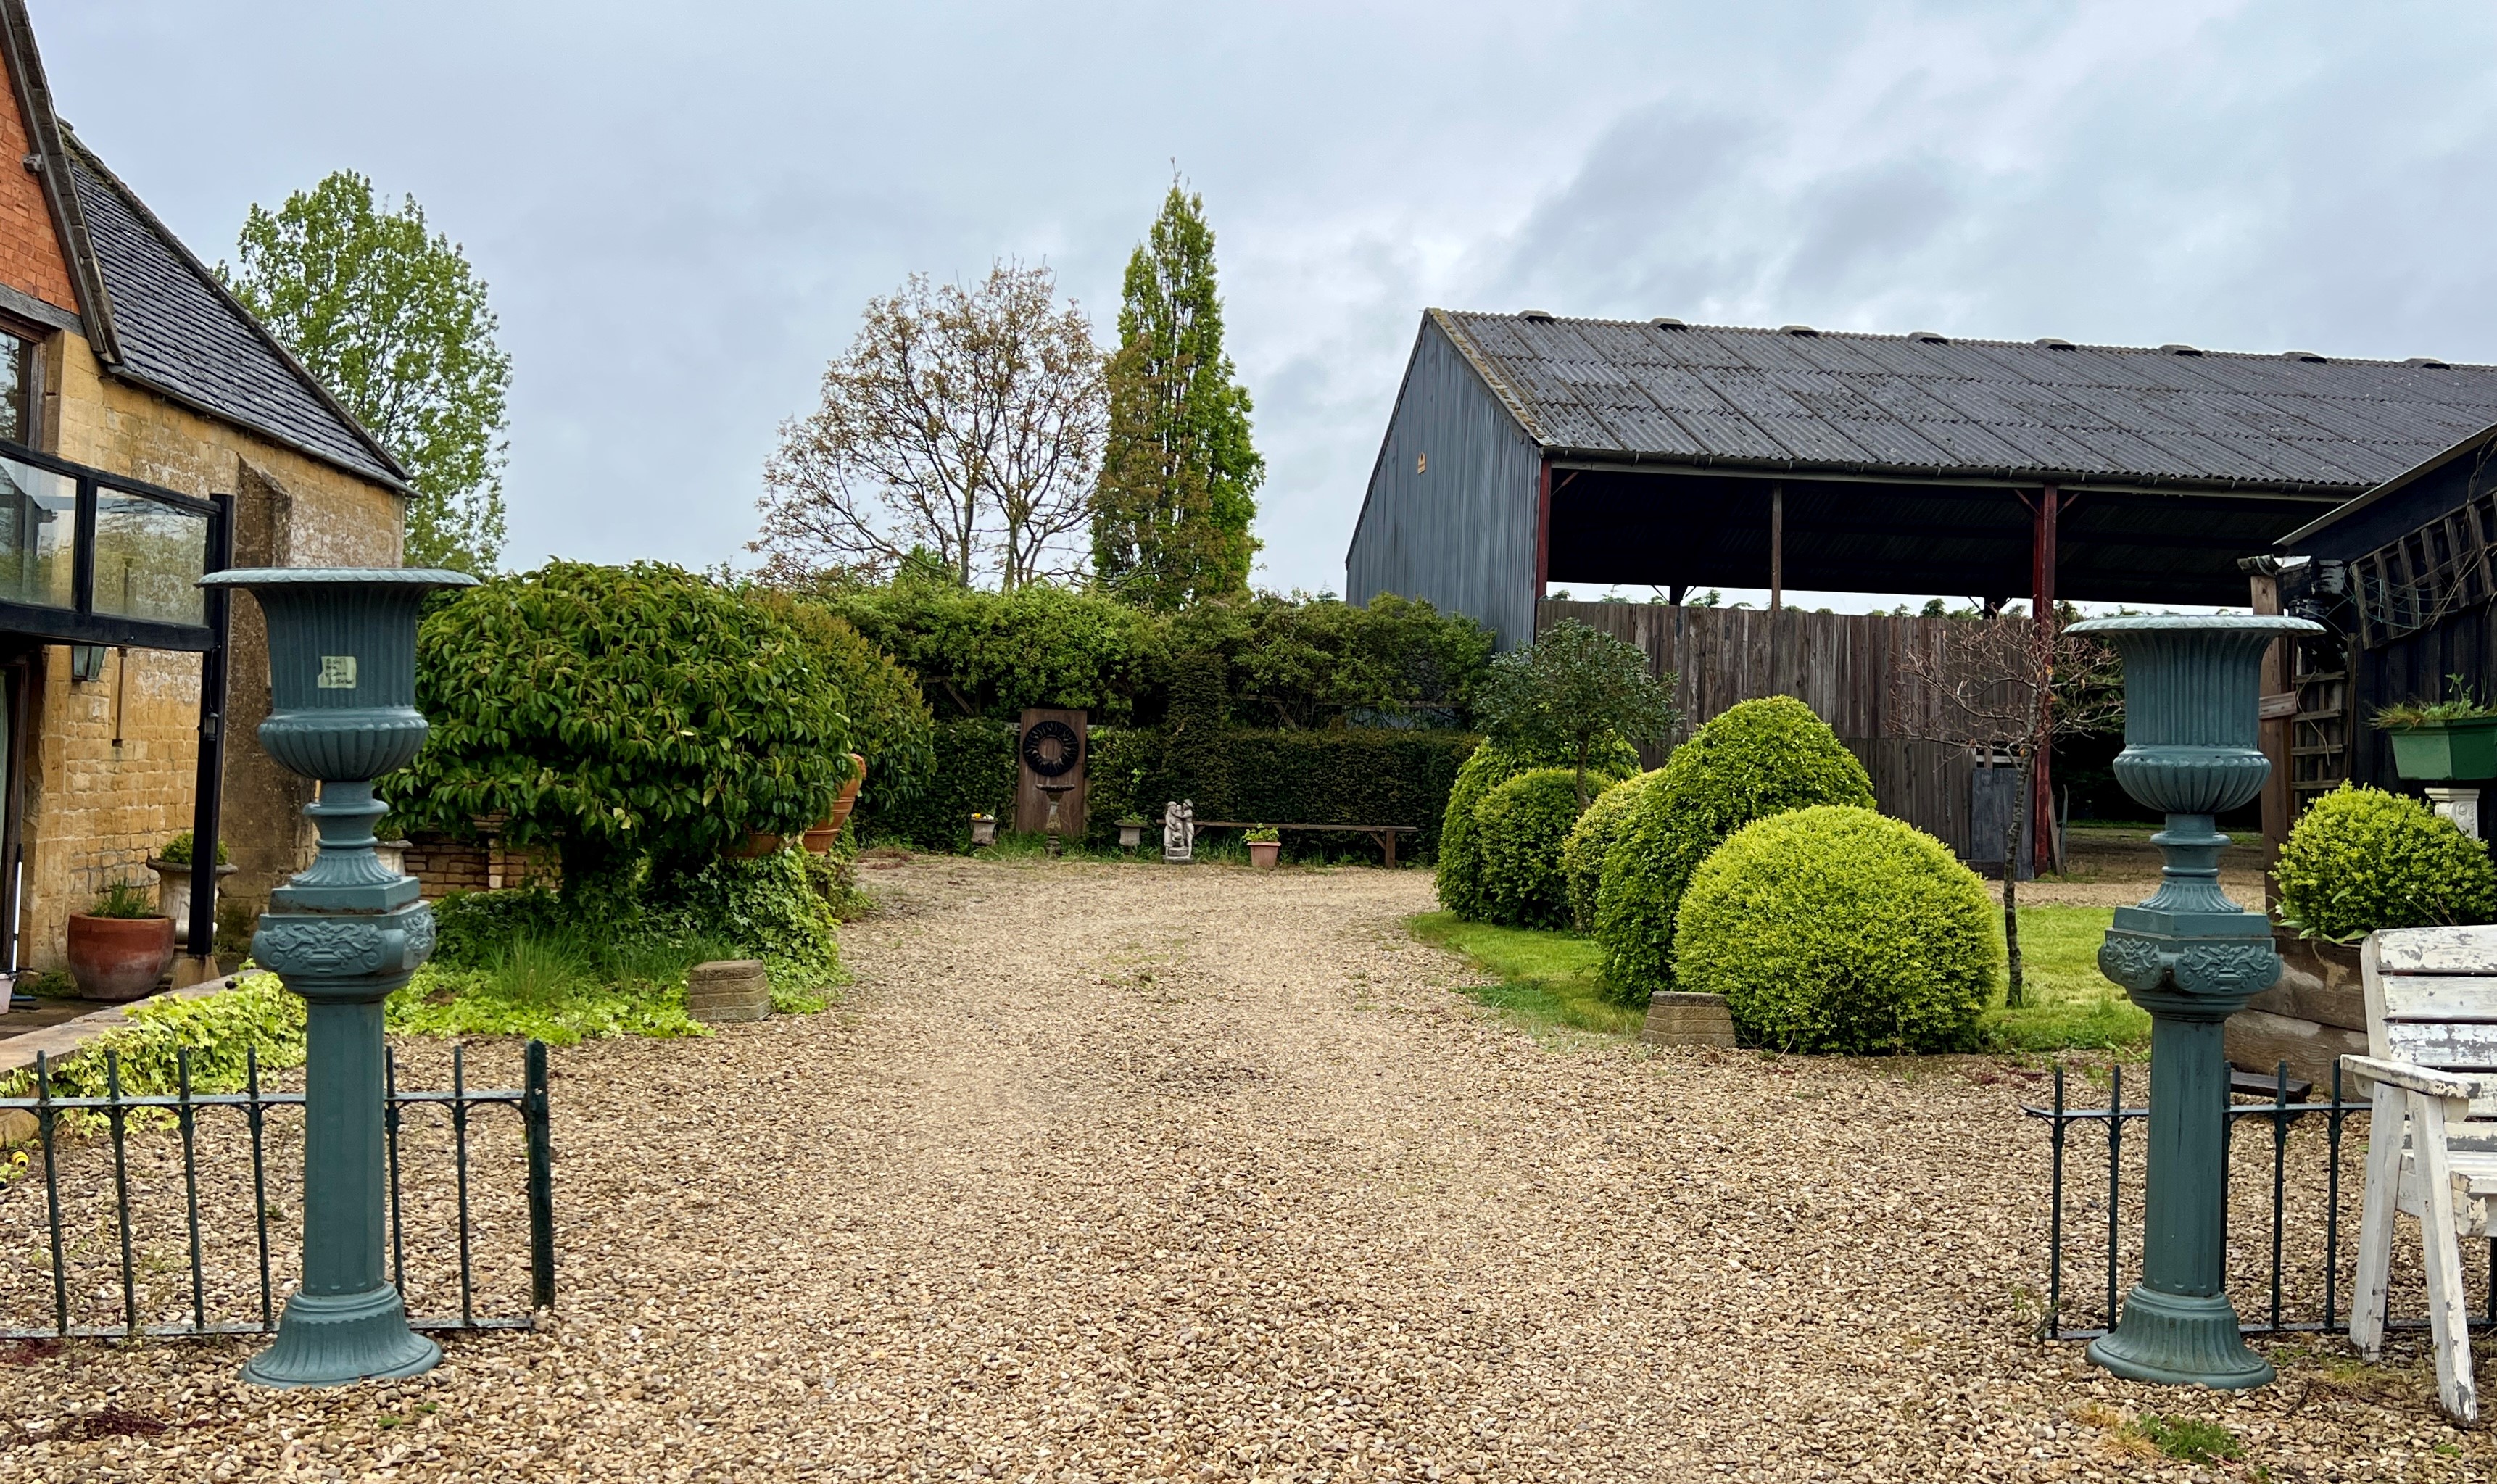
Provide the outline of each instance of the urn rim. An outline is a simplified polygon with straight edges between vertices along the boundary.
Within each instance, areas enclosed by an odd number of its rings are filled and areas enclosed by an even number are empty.
[[[2284,635],[2323,632],[2323,625],[2313,620],[2283,615],[2128,615],[2083,620],[2068,626],[2066,633],[2119,635],[2142,633],[2196,632]]]
[[[391,567],[261,567],[227,569],[203,575],[196,584],[205,587],[287,587],[339,585],[387,585],[432,588],[479,585],[480,580],[473,575],[449,569]]]

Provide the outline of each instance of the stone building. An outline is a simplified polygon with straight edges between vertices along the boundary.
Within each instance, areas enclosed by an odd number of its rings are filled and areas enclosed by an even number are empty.
[[[229,903],[251,904],[309,855],[299,812],[310,789],[275,768],[250,740],[269,704],[266,642],[255,603],[235,599],[228,631],[192,583],[209,565],[399,565],[406,474],[55,114],[23,0],[0,0],[0,43],[10,98],[0,122],[0,908],[9,966],[46,968],[61,963],[66,920],[114,880],[151,881],[143,862],[196,820],[204,736],[222,794],[221,836],[238,870],[226,884]]]

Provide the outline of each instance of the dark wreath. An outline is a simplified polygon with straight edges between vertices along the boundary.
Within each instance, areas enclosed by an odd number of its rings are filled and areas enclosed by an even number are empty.
[[[1023,761],[1041,777],[1056,778],[1073,771],[1080,758],[1080,741],[1074,729],[1065,722],[1052,718],[1037,721],[1023,734],[1020,750]],[[1048,758],[1042,743],[1055,740],[1059,745],[1059,755],[1054,759]]]

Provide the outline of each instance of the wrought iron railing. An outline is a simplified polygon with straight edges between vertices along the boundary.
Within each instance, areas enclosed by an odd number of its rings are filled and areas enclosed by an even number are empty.
[[[280,1209],[271,1201],[269,1114],[304,1105],[304,1094],[264,1088],[256,1055],[247,1055],[245,1088],[236,1092],[200,1092],[192,1087],[188,1052],[176,1058],[176,1091],[170,1095],[125,1095],[117,1054],[107,1049],[103,1096],[54,1096],[48,1059],[38,1058],[33,1097],[0,1098],[0,1108],[32,1115],[40,1172],[26,1168],[0,1196],[0,1232],[20,1223],[10,1219],[28,1186],[39,1179],[43,1189],[41,1266],[48,1271],[32,1285],[48,1297],[47,1324],[0,1324],[0,1340],[175,1338],[275,1332],[279,1299],[270,1230]],[[449,1211],[439,1200],[424,1202],[423,1231],[416,1233],[419,1266],[445,1260],[429,1239],[456,1251],[458,1313],[411,1316],[412,1327],[432,1330],[527,1329],[555,1300],[549,1065],[545,1044],[530,1040],[523,1049],[522,1088],[484,1090],[467,1087],[465,1047],[454,1046],[450,1090],[401,1090],[396,1055],[390,1057],[385,1126],[392,1280],[412,1308],[410,1205],[405,1186],[413,1111],[442,1110],[451,1158]],[[475,1246],[474,1110],[507,1106],[518,1113],[526,1229],[527,1310],[518,1314],[481,1315]],[[139,1287],[161,1264],[142,1255],[134,1210],[134,1121],[170,1117],[179,1147],[180,1230],[187,1260],[187,1321],[146,1322]],[[216,1254],[220,1281],[211,1283],[209,1225],[233,1226],[204,1217],[201,1135],[205,1114],[237,1113],[249,1148],[248,1221],[256,1250],[244,1258]],[[120,1324],[77,1324],[75,1300],[112,1299],[111,1287],[89,1291],[72,1273],[99,1266],[86,1255],[97,1245],[74,1236],[66,1203],[99,1204],[109,1179],[111,1204],[94,1224],[118,1251],[100,1264],[116,1280]],[[26,1294],[25,1269],[0,1274],[0,1305]],[[211,1319],[211,1290],[248,1316]],[[89,1137],[67,1125],[74,1119],[102,1124]],[[427,1287],[447,1300],[448,1279]],[[167,1173],[161,1157],[151,1171],[161,1181]],[[109,1172],[97,1168],[109,1150]]]
[[[2344,1179],[2352,1119],[2370,1115],[2370,1103],[2346,1100],[2337,1063],[2328,1102],[2293,1100],[2286,1062],[2277,1067],[2270,1101],[2233,1102],[2228,1111],[2230,1286],[2245,1334],[2337,1332],[2349,1322],[2343,1307],[2343,1234],[2359,1223],[2362,1182]],[[2092,1340],[2105,1333],[2117,1316],[2127,1278],[2138,1271],[2140,1180],[2127,1190],[2126,1126],[2148,1118],[2148,1107],[2123,1107],[2123,1068],[2109,1067],[2107,1106],[2075,1109],[2068,1104],[2065,1069],[2056,1067],[2051,1107],[2024,1106],[2023,1113],[2049,1125],[2051,1179],[2045,1311],[2036,1333],[2048,1340]],[[2075,1126],[2104,1129],[2103,1306],[2093,1324],[2065,1323],[2068,1213]],[[2247,1170],[2238,1155],[2251,1142],[2241,1132],[2250,1124],[2262,1134],[2269,1155]],[[2497,1326],[2497,1281],[2490,1281],[2487,1311],[2470,1321],[2474,1328]],[[2415,1284],[2396,1263],[2386,1308]],[[2425,1329],[2429,1321],[2424,1316],[2387,1320],[2393,1329]],[[2239,1244],[2240,1217],[2260,1218],[2250,1244]],[[2101,1204],[2096,1191],[2079,1198],[2086,1207]],[[2265,1254],[2252,1263],[2239,1258],[2248,1249]],[[2497,1270],[2497,1240],[2491,1240],[2491,1268]],[[2266,1202],[2240,1199],[2248,1193],[2269,1195]]]

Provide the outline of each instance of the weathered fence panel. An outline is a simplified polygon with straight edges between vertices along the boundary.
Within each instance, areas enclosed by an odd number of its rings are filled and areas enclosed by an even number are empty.
[[[1633,645],[1647,654],[1652,673],[1676,675],[1676,706],[1693,728],[1744,700],[1791,694],[1813,708],[1865,765],[1881,810],[1942,839],[1966,859],[1971,856],[1970,812],[1974,761],[1967,749],[1925,739],[1911,719],[1933,703],[1909,661],[1912,653],[1935,653],[1945,618],[1867,615],[1548,600],[1537,605],[1537,628],[1570,617]],[[1662,761],[1659,749],[1647,749],[1649,767]]]

